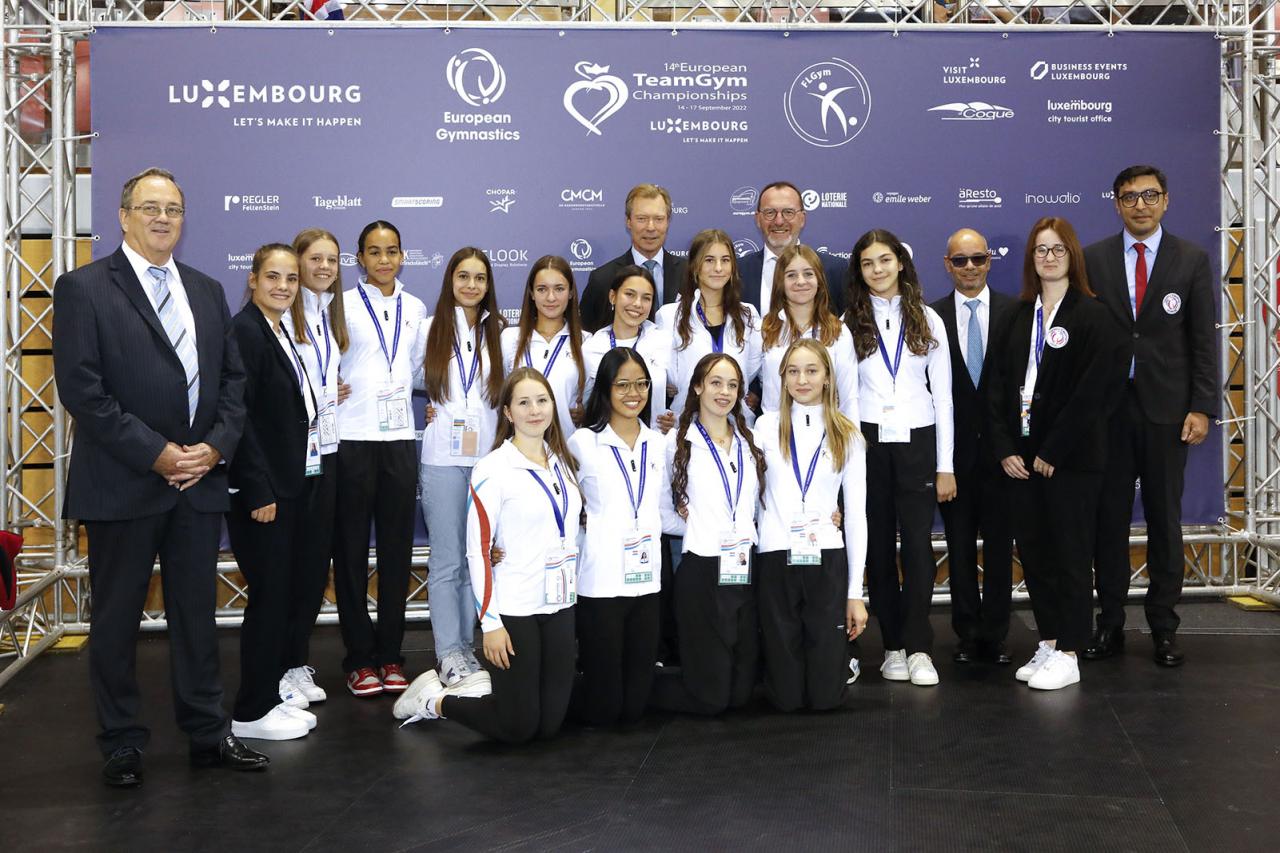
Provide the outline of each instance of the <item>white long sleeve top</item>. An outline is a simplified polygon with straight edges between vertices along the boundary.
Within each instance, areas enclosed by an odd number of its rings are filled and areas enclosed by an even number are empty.
[[[526,351],[519,364],[513,363],[519,335],[519,326],[508,327],[502,331],[501,344],[505,371],[508,375],[516,367],[532,367],[538,369],[548,379],[555,397],[557,412],[562,433],[567,439],[576,429],[570,414],[570,409],[580,405],[578,388],[579,368],[574,361],[569,339],[569,331],[567,321],[562,329],[549,340],[542,337],[536,330],[532,331]],[[583,398],[584,403],[586,390],[584,385]]]
[[[699,361],[714,350],[712,335],[703,322],[696,309],[701,301],[701,292],[697,290],[690,320],[691,335],[688,345],[682,348],[676,321],[679,302],[664,305],[657,313],[657,324],[669,338],[670,356],[667,373],[668,380],[676,386],[676,393],[671,409],[678,415],[683,411],[694,369]],[[755,306],[743,304],[750,316],[742,339],[738,339],[732,319],[726,319],[723,334],[723,352],[733,357],[743,372],[743,394],[760,371],[762,359],[761,321]]]
[[[569,441],[570,450],[579,462],[579,475],[586,508],[586,524],[579,563],[578,594],[589,597],[635,597],[658,592],[660,588],[661,538],[663,527],[661,512],[662,495],[671,493],[667,474],[667,437],[643,425],[633,447],[629,447],[608,425],[598,433],[588,428],[579,429]],[[651,555],[655,568],[649,582],[627,584],[624,579],[623,538],[637,532],[651,537]]]
[[[832,361],[837,393],[842,413],[856,424],[860,423],[858,393],[858,361],[851,333],[846,325],[841,323],[840,335],[834,343],[826,348]],[[763,352],[761,374],[761,412],[777,412],[780,406],[782,382],[780,372],[783,357],[793,340],[789,329],[785,327],[779,343]]]
[[[783,458],[779,432],[779,413],[766,411],[758,420],[754,436],[765,456],[767,465],[765,499],[759,515],[759,551],[764,552],[790,549],[790,525],[794,516],[802,512],[816,513],[821,521],[818,532],[818,545],[823,549],[845,548],[848,569],[848,598],[866,599],[863,590],[867,543],[865,443],[860,435],[851,443],[839,471],[834,468],[830,447],[826,439],[822,405],[809,406],[793,403],[791,411],[792,434],[796,449],[795,460]],[[802,501],[802,490],[795,473],[797,465],[803,481],[816,451],[818,458],[807,493]],[[844,498],[843,530],[837,528],[831,520],[841,494]]]
[[[645,362],[651,378],[651,401],[649,427],[656,428],[656,417],[666,410],[666,394],[667,372],[670,355],[670,336],[659,329],[655,323],[647,320],[642,324],[638,338],[620,339],[610,337],[611,327],[602,328],[587,338],[583,345],[583,358],[587,376],[584,392],[584,401],[592,392],[599,367],[604,355],[616,346],[629,347],[635,350]]]
[[[542,468],[523,455],[509,440],[479,460],[472,470],[467,516],[467,560],[481,628],[486,633],[502,627],[502,616],[523,616],[558,612],[572,604],[545,604],[544,573],[547,553],[564,545],[548,495],[534,475],[550,490],[562,513],[569,548],[578,549],[581,529],[579,525],[582,501],[570,468],[548,450],[548,468]],[[490,566],[491,548],[495,545],[506,553],[501,563]]]
[[[448,394],[444,399],[430,399],[429,404],[435,409],[435,418],[423,429],[421,461],[424,465],[447,467],[472,467],[491,449],[496,434],[497,414],[485,395],[491,366],[487,348],[482,341],[483,322],[488,312],[482,314],[474,327],[468,327],[465,311],[456,306],[453,319],[457,349],[450,359]],[[454,420],[473,418],[478,426],[477,454],[473,456],[451,456],[451,436]],[[436,316],[424,321],[424,352],[426,337]],[[463,373],[470,378],[474,364],[474,379],[464,392]]]
[[[391,296],[383,296],[378,288],[361,279],[355,288],[343,291],[344,310],[348,325],[349,343],[347,351],[341,355],[340,371],[353,390],[350,396],[338,409],[339,440],[376,441],[412,440],[416,437],[412,417],[406,428],[390,431],[380,431],[377,406],[378,391],[390,383],[404,388],[407,399],[415,388],[422,387],[426,308],[421,300],[404,290],[403,284],[397,279]],[[400,319],[399,341],[397,345],[396,322],[397,315]],[[368,306],[361,297],[361,291],[368,299]]]
[[[329,307],[336,296],[328,292],[316,293],[305,287],[300,287],[298,298],[302,304],[305,325],[307,333],[305,342],[292,341],[302,363],[317,405],[322,412],[331,405],[336,418],[339,369],[342,355],[334,338],[329,321]],[[336,452],[339,442],[325,443],[321,442],[321,455],[326,455]],[[285,318],[285,327],[292,330],[291,320]]]
[[[670,488],[664,492],[663,515],[665,533],[683,536],[683,552],[705,557],[719,557],[721,537],[731,531],[757,541],[755,517],[758,504],[759,483],[753,458],[745,441],[736,431],[731,449],[727,451],[713,443],[711,449],[697,429],[696,415],[685,438],[690,444],[687,489],[687,519],[681,519],[675,510]],[[673,477],[673,462],[678,440],[672,432],[667,449],[668,478]],[[726,496],[725,477],[730,495]],[[741,472],[741,491],[737,490]],[[731,510],[731,496],[735,509]]]

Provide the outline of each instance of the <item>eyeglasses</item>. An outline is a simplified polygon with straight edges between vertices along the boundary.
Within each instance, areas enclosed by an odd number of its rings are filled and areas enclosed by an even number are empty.
[[[169,218],[173,219],[180,218],[184,215],[185,211],[184,207],[177,205],[169,205],[162,207],[155,203],[147,203],[139,205],[135,205],[127,209],[134,211],[141,211],[145,216],[152,217],[157,217],[163,212]]]
[[[1050,253],[1056,258],[1063,258],[1067,253],[1067,247],[1060,243],[1052,246],[1040,245],[1036,245],[1033,250],[1036,258],[1044,260]]]
[[[647,393],[651,386],[650,380],[644,379],[632,381],[620,380],[613,382],[614,390],[621,393],[626,394],[636,391],[643,393]]]
[[[985,265],[989,262],[990,258],[989,254],[976,254],[968,256],[962,255],[949,256],[947,259],[951,266],[958,268],[963,268],[971,263],[976,267],[981,267]]]
[[[780,214],[784,222],[789,222],[795,219],[799,211],[793,208],[776,209],[772,208],[764,208],[759,211],[760,215],[767,221],[773,222]]]
[[[1151,189],[1140,192],[1129,192],[1121,194],[1118,198],[1120,202],[1124,207],[1131,208],[1136,207],[1139,199],[1143,201],[1146,206],[1152,206],[1158,203],[1165,193],[1159,190]]]

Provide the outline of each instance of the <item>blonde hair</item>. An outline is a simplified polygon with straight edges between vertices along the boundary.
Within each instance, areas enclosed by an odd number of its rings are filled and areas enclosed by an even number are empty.
[[[819,342],[810,338],[802,338],[790,344],[780,364],[779,373],[781,380],[781,401],[779,411],[779,449],[784,460],[790,460],[790,444],[792,432],[791,417],[792,398],[787,387],[785,376],[788,364],[796,351],[805,350],[813,354],[823,366],[826,376],[821,396],[827,441],[833,458],[833,470],[842,471],[850,446],[859,435],[856,425],[839,410],[833,367],[828,350]]]

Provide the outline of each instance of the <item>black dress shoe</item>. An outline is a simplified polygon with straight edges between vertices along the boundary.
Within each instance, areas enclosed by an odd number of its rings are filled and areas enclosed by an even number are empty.
[[[127,746],[116,749],[108,758],[104,765],[102,772],[104,783],[109,786],[123,788],[132,788],[140,786],[143,780],[142,761],[142,752],[135,747]]]
[[[962,640],[957,645],[952,656],[954,662],[964,664],[976,662],[978,658],[978,651],[976,643]]]
[[[192,748],[190,755],[191,764],[196,767],[225,767],[232,770],[249,771],[265,770],[269,765],[269,757],[248,747],[233,735],[228,734],[214,746],[201,748]]]
[[[1099,627],[1096,632],[1090,644],[1083,653],[1083,657],[1087,660],[1102,660],[1113,656],[1123,651],[1124,645],[1123,629]]]
[[[1173,636],[1155,638],[1154,661],[1159,665],[1167,667],[1178,667],[1184,663],[1184,655]]]
[[[985,649],[987,658],[993,663],[1000,665],[1008,665],[1012,663],[1012,658],[1004,641],[988,644]]]

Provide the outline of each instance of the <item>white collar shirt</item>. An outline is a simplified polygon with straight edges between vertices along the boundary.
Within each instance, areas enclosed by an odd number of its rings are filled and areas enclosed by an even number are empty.
[[[683,410],[694,370],[700,359],[715,350],[711,333],[702,321],[696,308],[701,303],[701,291],[695,291],[694,304],[691,308],[689,344],[682,347],[676,320],[680,302],[664,305],[658,312],[658,325],[668,337],[671,355],[668,365],[668,381],[675,385],[676,392],[671,409],[678,415]],[[744,303],[743,307],[749,314],[742,340],[738,338],[732,318],[726,317],[723,329],[723,352],[733,357],[743,372],[744,392],[760,371],[762,357],[761,318],[754,306]]]
[[[337,409],[339,440],[374,441],[412,440],[416,437],[413,423],[402,429],[384,431],[380,429],[377,405],[378,392],[389,385],[400,387],[407,397],[415,387],[421,387],[425,349],[425,325],[426,309],[421,300],[404,290],[403,284],[397,279],[391,296],[384,296],[376,286],[369,285],[362,279],[359,285],[343,292],[344,310],[348,325],[349,343],[347,351],[341,355],[340,372],[351,387],[351,396]],[[399,341],[396,345],[397,303],[400,317]],[[367,307],[360,291],[368,298]]]
[[[515,364],[514,360],[520,331],[518,326],[509,327],[501,333],[501,345],[505,370],[508,375],[515,367],[534,367],[547,378],[555,396],[558,417],[562,433],[567,440],[576,430],[571,415],[571,409],[583,405],[584,400],[580,397],[578,383],[582,372],[574,360],[568,325],[566,321],[560,331],[547,340],[536,329],[531,332],[528,344],[519,364]]]
[[[682,519],[676,511],[670,489],[663,494],[664,532],[683,536],[683,551],[705,557],[719,557],[721,537],[731,532],[756,541],[755,515],[758,504],[759,483],[753,457],[747,444],[735,430],[731,448],[726,450],[713,442],[710,448],[697,428],[696,415],[685,436],[690,445],[687,473],[687,517]],[[668,479],[673,476],[674,455],[678,446],[678,438],[671,438],[667,451]],[[740,494],[737,487],[740,471],[742,475]],[[730,495],[726,496],[725,477],[728,481]],[[733,511],[729,508],[731,500],[735,501]],[[742,464],[737,463],[740,448]]]
[[[760,289],[760,301],[759,310],[762,317],[767,316],[770,309],[773,283],[778,257],[767,244],[763,250]]]
[[[306,332],[304,342],[292,341],[303,363],[311,390],[318,405],[322,410],[329,406],[336,406],[339,370],[341,355],[328,318],[335,295],[329,292],[316,293],[301,286],[298,297],[301,301]],[[337,451],[337,442],[321,445],[321,454],[326,455]]]
[[[1048,315],[1042,317],[1043,322],[1042,329],[1036,320],[1043,310],[1043,304],[1041,298],[1037,295],[1032,316],[1029,353],[1024,377],[1023,390],[1023,395],[1033,395],[1038,377],[1037,340],[1042,333],[1047,338],[1049,332],[1053,327],[1053,322],[1062,303],[1061,299]],[[1042,341],[1044,346],[1048,346],[1047,342]]]
[[[989,286],[984,284],[982,291],[975,297],[968,297],[957,290],[953,292],[959,350],[967,368],[969,358],[968,341],[970,317],[974,314],[966,305],[972,299],[978,299],[979,305],[975,308],[981,333],[982,349],[985,358],[989,343],[990,305],[991,298]]]
[[[858,393],[858,360],[851,332],[842,321],[839,336],[834,343],[826,347],[832,362],[840,409],[855,424],[860,423]],[[766,412],[775,412],[780,408],[782,380],[780,370],[783,358],[794,339],[784,320],[784,329],[778,343],[763,352],[761,373],[761,411]],[[812,329],[807,335],[817,337]]]
[[[600,364],[604,356],[614,347],[631,347],[642,357],[649,372],[651,384],[651,399],[649,427],[656,428],[657,416],[665,410],[667,367],[670,356],[670,336],[659,331],[655,323],[646,319],[642,325],[638,337],[627,339],[609,338],[613,328],[607,326],[590,335],[583,345],[583,359],[587,377],[583,392],[584,402],[592,393]]]
[[[435,418],[425,426],[422,438],[421,462],[425,465],[445,467],[452,466],[471,467],[492,447],[496,434],[497,414],[486,396],[488,380],[491,368],[488,346],[484,342],[484,322],[488,315],[485,311],[479,316],[474,327],[469,327],[464,309],[456,306],[453,318],[456,349],[451,356],[448,367],[448,395],[443,399],[430,399],[429,404],[435,411]],[[477,454],[473,456],[451,455],[452,433],[456,421],[478,428]],[[433,316],[424,323],[425,337],[438,317]],[[474,377],[469,388],[464,388],[463,375],[471,377],[474,367]]]
[[[155,281],[148,271],[151,266],[160,266],[167,271],[167,284],[172,295],[179,318],[187,332],[199,343],[196,333],[194,319],[187,294],[175,261],[172,254],[163,265],[152,264],[126,243],[122,243],[121,246],[152,308],[157,310],[157,318],[159,304],[156,298],[154,286]]]
[[[660,248],[652,259],[656,263],[650,273],[654,280],[659,302],[665,292],[664,287],[665,274],[664,270],[665,248]],[[646,262],[651,259],[645,257],[633,244],[631,253],[634,264],[643,268],[648,269]]]
[[[301,355],[291,339],[291,322],[287,311],[281,321],[273,325],[270,318],[264,316],[272,330],[275,338],[292,370],[290,370],[298,385],[298,391],[304,402],[308,424],[314,424],[316,416],[316,402]]]

